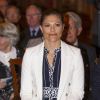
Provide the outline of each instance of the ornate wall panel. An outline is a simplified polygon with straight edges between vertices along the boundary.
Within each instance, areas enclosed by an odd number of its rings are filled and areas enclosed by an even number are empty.
[[[11,0],[14,1],[22,8],[23,8],[29,3],[37,3],[42,5],[46,7],[51,7],[63,9],[61,8],[66,7],[77,10],[78,12],[82,12],[88,14],[92,19],[94,11],[94,7],[91,5],[87,4],[86,0]]]

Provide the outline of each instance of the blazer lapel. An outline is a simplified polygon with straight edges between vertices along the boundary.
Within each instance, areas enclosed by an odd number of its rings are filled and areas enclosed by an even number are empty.
[[[68,73],[70,66],[71,62],[70,64],[71,58],[71,56],[69,54],[69,50],[66,48],[64,47],[66,47],[64,43],[62,41],[61,46],[61,74],[59,87],[58,94],[58,99],[56,100],[61,100],[61,97],[65,87],[67,77],[69,76]]]
[[[41,100],[42,96],[42,71],[43,57],[43,53],[44,43],[41,44],[43,45],[39,46],[41,47],[37,49],[39,49],[38,52],[39,50],[38,55],[36,55],[37,60],[36,58],[35,62],[36,60],[35,65],[35,72],[36,76],[37,90],[38,96],[41,96],[39,97]]]
[[[69,46],[67,49],[64,43],[62,41],[61,43],[61,72],[60,81],[58,93],[58,99],[56,100],[61,100],[61,97],[63,93],[67,79],[69,79],[67,77],[69,76],[69,72],[68,74],[70,67],[70,63],[71,65],[70,60],[71,62],[72,58],[69,54],[69,49],[68,51]],[[34,61],[37,61],[33,63],[35,63],[36,80],[37,79],[36,81],[37,85],[37,90],[40,100],[41,100],[42,96],[42,86],[43,88],[42,81],[42,71],[43,57],[43,53],[44,43],[40,46],[38,55],[36,55],[37,60]]]

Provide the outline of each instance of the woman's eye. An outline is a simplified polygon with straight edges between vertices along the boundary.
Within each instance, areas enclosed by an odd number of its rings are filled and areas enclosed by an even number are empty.
[[[58,26],[58,27],[62,25],[58,23],[58,24],[55,25]]]
[[[45,24],[44,27],[49,27],[51,25]]]

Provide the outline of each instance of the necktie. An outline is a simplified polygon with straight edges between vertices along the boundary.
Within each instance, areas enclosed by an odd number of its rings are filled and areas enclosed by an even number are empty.
[[[37,31],[33,30],[31,36],[32,38],[36,37],[35,32]]]

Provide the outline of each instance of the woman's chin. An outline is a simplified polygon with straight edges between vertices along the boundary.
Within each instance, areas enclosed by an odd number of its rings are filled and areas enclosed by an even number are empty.
[[[58,39],[53,39],[53,38],[48,41],[53,42],[55,42],[53,43],[58,42]]]

